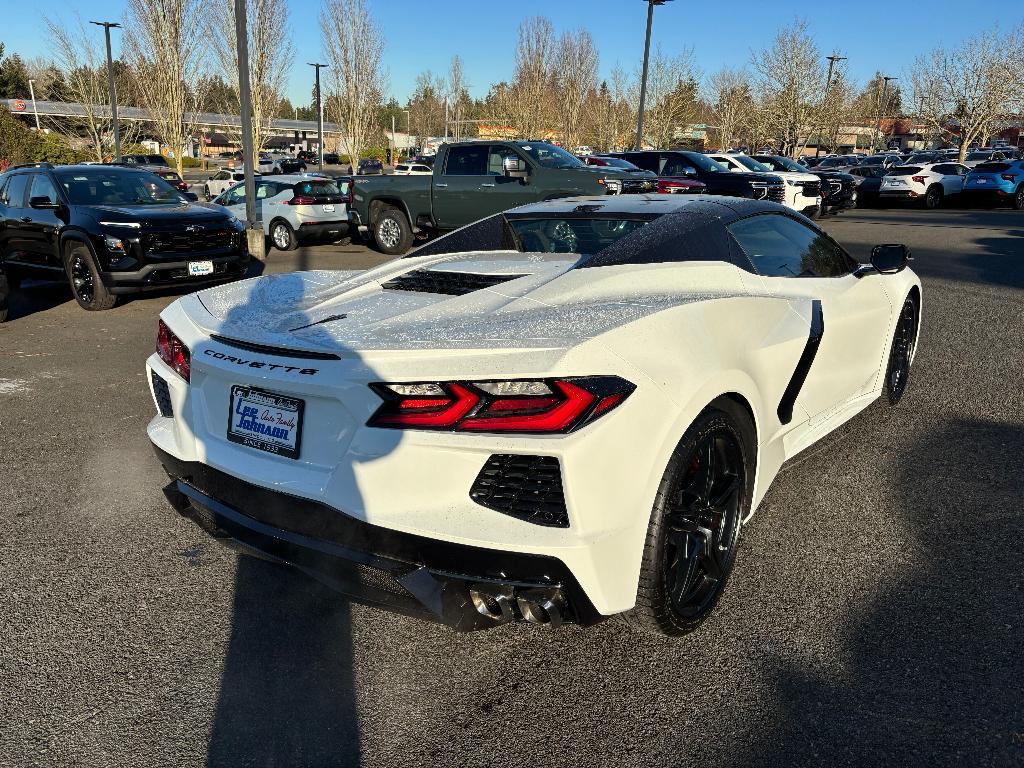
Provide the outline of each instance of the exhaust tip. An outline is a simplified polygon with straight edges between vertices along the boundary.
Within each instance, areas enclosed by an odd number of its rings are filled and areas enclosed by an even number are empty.
[[[526,621],[536,624],[545,624],[557,627],[564,623],[566,615],[566,602],[561,589],[538,588],[523,590],[518,593],[516,597],[517,604],[520,613]]]
[[[470,599],[476,611],[483,616],[498,622],[508,621],[514,618],[514,587],[508,586],[479,583],[471,586],[469,590]]]

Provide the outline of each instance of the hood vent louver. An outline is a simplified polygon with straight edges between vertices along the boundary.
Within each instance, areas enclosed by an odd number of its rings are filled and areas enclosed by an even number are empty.
[[[431,293],[459,296],[485,289],[526,276],[517,274],[481,274],[462,272],[434,271],[421,269],[409,272],[381,284],[383,289]]]

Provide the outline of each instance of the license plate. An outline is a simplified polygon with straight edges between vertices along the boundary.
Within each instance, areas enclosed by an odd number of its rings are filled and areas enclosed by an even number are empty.
[[[988,183],[987,179],[980,178],[975,180],[977,184],[981,185],[982,184],[986,184]]]
[[[188,272],[190,276],[201,276],[213,274],[214,270],[214,265],[212,261],[188,262]]]
[[[335,206],[332,204],[324,204],[322,210],[323,208],[323,212],[327,213],[336,211],[335,210]]]
[[[304,404],[302,400],[242,385],[234,385],[231,390],[230,407],[227,437],[230,441],[288,458],[297,459],[299,454]]]

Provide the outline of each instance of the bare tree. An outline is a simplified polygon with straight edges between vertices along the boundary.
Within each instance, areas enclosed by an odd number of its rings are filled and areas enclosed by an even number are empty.
[[[588,96],[597,84],[598,54],[592,38],[587,30],[581,29],[575,32],[563,34],[559,39],[556,56],[557,78],[560,106],[560,133],[565,146],[571,149],[579,145],[583,128],[584,107]]]
[[[36,63],[40,70],[36,75],[45,78],[41,84],[48,99],[79,104],[81,113],[74,117],[45,118],[48,127],[73,140],[84,138],[97,162],[112,154],[113,138],[104,42],[102,36],[89,29],[77,13],[72,21],[58,21],[44,16],[53,58],[53,67],[43,67],[41,62]],[[121,121],[122,143],[128,143],[137,129],[135,124]]]
[[[551,23],[546,17],[532,17],[520,23],[518,43],[515,53],[515,68],[513,84],[504,107],[510,121],[518,134],[525,138],[537,137],[552,125],[553,118],[551,106],[550,90],[554,77],[555,53],[555,39]]]
[[[839,142],[839,136],[842,126],[847,123],[851,113],[851,107],[853,92],[852,86],[847,78],[845,66],[836,65],[828,89],[823,96],[817,117],[818,138],[829,151],[837,151]]]
[[[444,101],[446,86],[442,78],[436,75],[429,69],[416,75],[413,94],[409,101],[410,118],[411,128],[423,136],[440,136],[444,129]]]
[[[246,0],[246,8],[250,78],[250,89],[254,151],[258,152],[265,146],[269,137],[270,124],[279,112],[287,79],[294,57],[294,47],[288,32],[289,10],[286,0]],[[231,86],[230,101],[217,107],[220,111],[230,114],[240,114],[236,24],[234,0],[213,0],[210,10],[210,19],[216,32],[212,37],[213,60],[221,76]],[[236,133],[240,135],[240,125]]]
[[[330,66],[329,75],[333,88],[326,101],[328,111],[341,128],[340,148],[349,158],[354,172],[361,153],[380,128],[376,123],[378,109],[382,102],[382,91],[385,86],[382,68],[384,44],[379,25],[372,16],[364,0],[326,0],[320,16],[323,46]]]
[[[790,26],[778,31],[771,47],[754,53],[752,63],[755,73],[755,89],[764,97],[765,117],[768,121],[786,153],[797,151],[803,147],[813,128],[824,85],[825,75],[819,50],[807,30],[806,22],[798,20]]]
[[[649,67],[644,119],[645,133],[658,147],[666,148],[673,142],[677,130],[695,122],[700,110],[699,101],[698,71],[695,65],[692,49],[688,49],[673,57],[666,56],[658,45],[650,60]]]
[[[203,0],[126,0],[126,26],[123,47],[140,105],[149,109],[152,129],[160,141],[171,150],[179,175],[183,170],[183,157],[196,131],[195,117],[202,99],[199,85],[206,53],[207,23]]]
[[[968,147],[975,140],[990,133],[995,120],[1016,108],[1024,82],[1024,27],[1005,33],[996,28],[972,37],[949,50],[939,47],[917,59],[911,73],[913,96],[918,115],[937,132],[948,136],[955,128],[960,134],[960,162],[964,161]]]
[[[738,134],[745,114],[749,110],[752,99],[749,76],[745,70],[725,67],[714,74],[708,80],[707,99],[711,108],[712,118],[716,125],[720,136],[721,150],[729,149]]]
[[[463,123],[469,98],[467,87],[464,78],[461,58],[457,55],[452,57],[450,64],[447,85],[446,96],[450,111],[451,123],[455,141],[460,140],[466,132]]]

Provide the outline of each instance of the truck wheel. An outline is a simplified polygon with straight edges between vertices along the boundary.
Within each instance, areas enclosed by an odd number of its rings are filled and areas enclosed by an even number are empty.
[[[5,273],[0,270],[0,323],[7,321],[9,307],[9,298],[10,290],[7,277]]]
[[[79,244],[68,247],[65,252],[64,261],[65,269],[73,295],[80,306],[89,311],[100,311],[114,308],[118,297],[110,293],[102,281],[95,260],[87,246]]]
[[[407,252],[413,243],[413,235],[411,226],[403,211],[393,206],[383,206],[373,226],[374,239],[379,250],[388,255],[401,255]]]

